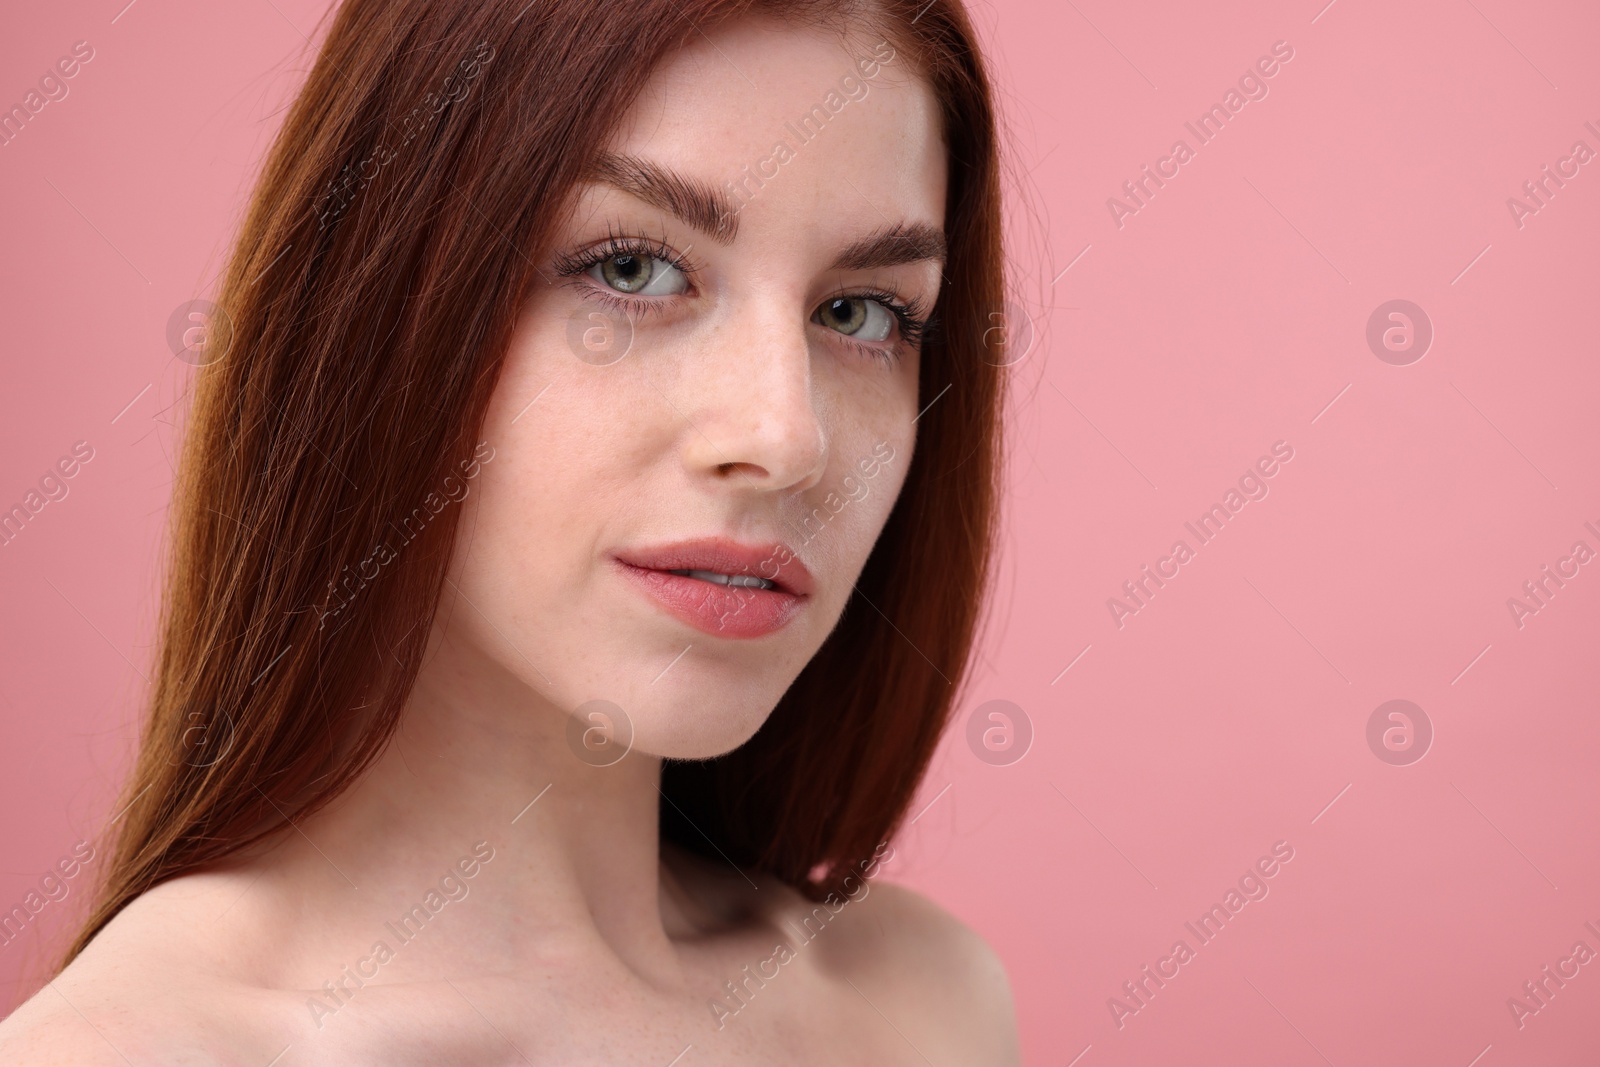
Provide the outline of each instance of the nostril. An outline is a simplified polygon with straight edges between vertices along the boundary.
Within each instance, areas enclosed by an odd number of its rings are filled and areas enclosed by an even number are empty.
[[[769,472],[764,468],[756,464],[737,461],[730,461],[717,464],[715,469],[720,477],[728,478],[736,476],[744,480],[763,479],[769,477]]]

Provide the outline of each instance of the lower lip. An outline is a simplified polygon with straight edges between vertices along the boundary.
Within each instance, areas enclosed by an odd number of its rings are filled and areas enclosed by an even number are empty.
[[[780,630],[797,612],[805,598],[777,590],[727,586],[690,577],[635,566],[618,560],[623,573],[672,615],[709,635],[738,639],[758,638]]]

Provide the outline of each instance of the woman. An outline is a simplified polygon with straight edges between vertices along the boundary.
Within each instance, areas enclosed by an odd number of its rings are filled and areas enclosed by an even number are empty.
[[[877,881],[963,678],[989,564],[1003,352],[990,312],[1002,303],[997,162],[991,97],[968,21],[954,2],[566,0],[345,0],[273,150],[227,274],[200,371],[175,507],[178,517],[152,715],[119,813],[102,896],[56,978],[0,1028],[6,1064],[1005,1063],[1017,1060],[1010,994],[999,961],[974,933],[916,894]]]

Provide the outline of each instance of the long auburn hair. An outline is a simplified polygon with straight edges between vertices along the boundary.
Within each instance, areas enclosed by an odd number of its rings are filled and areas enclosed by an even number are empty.
[[[453,514],[423,526],[401,555],[328,626],[320,619],[330,586],[471,454],[524,297],[559,210],[661,59],[719,23],[758,10],[814,27],[867,26],[904,54],[940,101],[949,161],[946,278],[936,306],[941,328],[923,340],[919,441],[901,493],[837,626],[751,741],[716,760],[666,763],[661,833],[689,848],[719,851],[819,898],[898,828],[961,690],[988,582],[996,516],[1004,353],[999,147],[989,78],[960,0],[388,0],[344,0],[270,153],[221,283],[179,465],[152,706],[109,838],[111,855],[90,914],[58,965],[64,967],[133,898],[168,879],[203,869],[269,837],[329,802],[359,778],[393,735],[424,655],[456,535]]]

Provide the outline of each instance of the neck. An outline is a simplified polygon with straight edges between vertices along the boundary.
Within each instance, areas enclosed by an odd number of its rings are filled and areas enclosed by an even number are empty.
[[[568,740],[569,714],[481,656],[444,638],[429,653],[394,739],[372,769],[330,806],[301,823],[304,840],[291,839],[283,859],[301,884],[314,883],[328,903],[332,936],[362,945],[372,931],[404,914],[476,847],[493,855],[470,879],[457,873],[443,911],[453,911],[449,937],[431,937],[427,953],[406,953],[442,966],[468,959],[495,970],[513,970],[520,961],[564,951],[608,948],[621,962],[652,982],[671,983],[679,972],[671,937],[689,929],[688,905],[670,875],[663,875],[659,842],[660,759],[632,751],[610,766],[592,766],[577,757]]]

